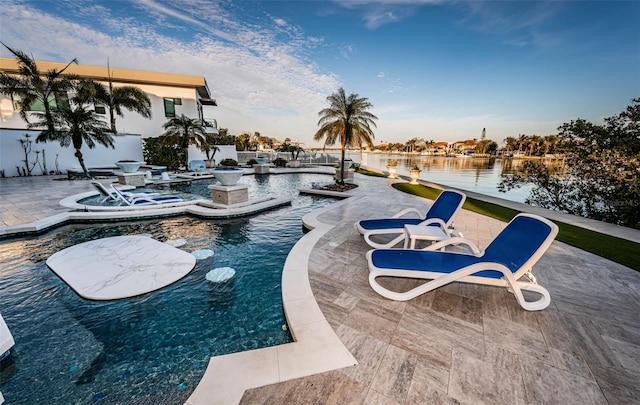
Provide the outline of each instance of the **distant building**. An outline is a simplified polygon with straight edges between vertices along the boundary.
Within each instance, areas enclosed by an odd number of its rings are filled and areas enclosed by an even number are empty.
[[[449,143],[447,142],[435,142],[433,143],[427,144],[423,154],[435,156],[442,156],[446,155],[449,149]]]
[[[478,145],[479,141],[471,139],[473,140],[458,141],[451,144],[451,153],[458,154],[469,155],[475,152],[475,147]]]
[[[114,87],[129,85],[137,87],[146,93],[151,100],[152,118],[148,120],[135,112],[123,109],[124,116],[116,116],[116,125],[118,133],[115,137],[116,145],[115,151],[99,145],[93,150],[83,146],[83,153],[88,165],[94,166],[111,164],[116,159],[142,159],[141,139],[158,136],[164,132],[162,126],[171,118],[182,114],[202,120],[209,132],[217,133],[217,125],[212,108],[218,104],[212,98],[204,76],[198,76],[83,65],[70,65],[64,73],[92,79],[108,86],[109,74]],[[20,116],[13,95],[0,95],[0,169],[5,176],[18,176],[16,166],[24,166],[24,152],[19,141],[27,133],[31,134],[33,141],[40,131],[27,129],[27,124]],[[56,169],[61,171],[78,165],[71,148],[62,148],[56,143],[32,144],[32,150],[46,150],[47,172]],[[0,72],[17,75],[17,62],[15,58],[0,58]],[[64,69],[66,63],[36,61],[39,69],[43,73],[51,69]],[[109,121],[109,114],[104,106],[94,105],[95,111]],[[34,105],[34,110],[42,110],[42,106]],[[36,169],[33,174],[43,174]],[[58,166],[53,165],[55,158]]]

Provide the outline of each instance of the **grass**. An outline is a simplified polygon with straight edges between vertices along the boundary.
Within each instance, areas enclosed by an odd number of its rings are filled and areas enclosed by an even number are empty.
[[[379,172],[367,170],[368,169],[359,168],[357,169],[357,173],[369,176],[378,177],[388,177],[384,174]]]
[[[634,269],[640,272],[640,244],[620,238],[586,229],[561,222],[553,221],[560,228],[556,239],[560,241]],[[509,208],[471,198],[467,198],[463,206],[465,209],[506,222],[521,212]],[[412,185],[408,183],[396,183],[392,185],[397,190],[433,200],[440,194],[441,190],[419,185]]]

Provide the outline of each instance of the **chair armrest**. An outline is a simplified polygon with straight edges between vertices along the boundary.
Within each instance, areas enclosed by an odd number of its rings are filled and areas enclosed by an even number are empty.
[[[446,233],[446,234],[450,234],[443,220],[439,218],[431,218],[421,222],[419,225],[430,226],[428,225],[437,224],[442,230],[442,231]]]
[[[425,250],[434,251],[439,250],[447,246],[456,245],[464,245],[468,247],[471,251],[473,255],[477,257],[481,257],[484,253],[469,239],[461,237],[453,237],[434,243],[421,250]]]
[[[398,231],[394,231],[389,229],[381,229],[379,230],[373,230],[365,232],[363,236],[366,243],[370,246],[379,249],[385,249],[391,248],[404,240],[406,236],[405,235],[404,229],[399,229]],[[370,239],[374,235],[397,235],[389,241],[385,243],[379,243]]]
[[[418,217],[422,217],[423,215],[423,213],[417,209],[413,207],[409,207],[393,215],[392,218],[397,218],[405,215],[409,213],[415,213]]]

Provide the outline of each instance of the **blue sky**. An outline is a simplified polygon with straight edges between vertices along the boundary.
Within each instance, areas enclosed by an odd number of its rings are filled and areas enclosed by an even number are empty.
[[[219,126],[237,135],[245,131],[281,138],[289,137],[313,147],[312,135],[317,131],[318,112],[327,106],[326,97],[340,88],[369,99],[378,118],[375,142],[403,142],[414,137],[446,142],[480,137],[484,127],[489,138],[501,143],[506,136],[556,134],[558,125],[580,117],[597,123],[624,110],[640,92],[640,1],[451,1],[417,0],[263,1],[151,0],[0,0],[0,40],[41,60],[67,62],[75,57],[83,64],[117,67],[206,76],[213,97],[219,102],[214,114]],[[11,57],[3,47],[0,56]]]

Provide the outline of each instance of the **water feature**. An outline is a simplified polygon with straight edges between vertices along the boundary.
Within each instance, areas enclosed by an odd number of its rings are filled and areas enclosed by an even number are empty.
[[[10,362],[3,362],[0,372],[0,387],[7,404],[56,403],[70,404],[105,403],[183,403],[202,377],[210,356],[281,344],[291,341],[283,314],[280,285],[283,263],[290,249],[303,234],[300,218],[306,213],[331,203],[331,199],[300,195],[288,206],[245,218],[207,221],[185,216],[153,220],[97,224],[80,224],[64,226],[37,237],[0,242],[0,309],[16,340]],[[162,242],[182,239],[180,249],[190,252],[205,249],[214,250],[214,256],[198,261],[195,268],[183,279],[159,291],[128,299],[104,302],[83,300],[46,267],[45,260],[55,252],[78,243],[107,236],[147,234]],[[293,174],[261,177],[245,176],[241,181],[247,183],[255,195],[265,192],[283,195],[297,195],[296,189],[331,178],[325,175]],[[230,280],[222,283],[212,283],[205,278],[212,269],[230,267],[236,272]],[[207,181],[198,182],[186,187],[206,188]]]

